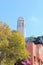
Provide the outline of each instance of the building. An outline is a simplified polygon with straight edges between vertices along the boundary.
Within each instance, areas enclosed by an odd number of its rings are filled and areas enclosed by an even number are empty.
[[[17,21],[17,31],[19,31],[24,37],[25,35],[25,21],[23,17],[19,17]]]
[[[36,44],[32,42],[27,42],[27,49],[30,53],[31,58],[30,62],[31,60],[30,64],[31,62],[31,65],[43,65],[43,45],[41,44]]]

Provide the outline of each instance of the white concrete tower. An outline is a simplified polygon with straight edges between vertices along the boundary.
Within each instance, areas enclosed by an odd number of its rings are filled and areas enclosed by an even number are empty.
[[[17,23],[17,31],[18,31],[22,34],[23,34],[24,37],[25,35],[25,21],[23,17],[19,17]]]

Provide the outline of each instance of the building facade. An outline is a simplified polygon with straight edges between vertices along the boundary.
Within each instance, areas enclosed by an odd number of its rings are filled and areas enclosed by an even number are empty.
[[[37,44],[37,45],[32,42],[27,42],[27,49],[30,53],[31,58],[30,62],[31,60],[30,64],[31,62],[31,65],[43,65],[43,45],[39,44]]]

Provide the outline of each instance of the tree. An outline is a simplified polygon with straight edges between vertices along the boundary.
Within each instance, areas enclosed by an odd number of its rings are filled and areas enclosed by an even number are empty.
[[[11,34],[11,31],[7,24],[2,22],[1,20],[0,22],[0,65],[1,65],[1,62],[5,56],[6,52],[6,48],[7,48],[9,44],[9,40],[7,39],[11,36],[10,32]]]
[[[26,45],[25,40],[23,36],[23,35],[16,31],[12,31],[6,23],[1,22],[0,27],[0,65],[1,65],[1,62],[4,58],[8,64],[8,65],[12,65],[8,63],[11,62],[13,60],[15,60],[15,63],[19,58],[20,60],[24,59],[29,58],[29,55],[26,50]]]
[[[16,31],[12,31],[12,35],[10,39],[9,40],[9,46],[7,50],[7,58],[11,58],[9,59],[11,60],[15,59],[16,62],[19,58],[21,60],[24,59],[29,58],[29,54],[27,54],[26,47],[25,39],[24,39],[23,35],[20,34],[20,33]]]

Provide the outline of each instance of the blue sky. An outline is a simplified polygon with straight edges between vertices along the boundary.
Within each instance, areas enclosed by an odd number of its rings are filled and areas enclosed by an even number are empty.
[[[26,36],[39,36],[43,35],[43,0],[0,0],[0,20],[1,20],[8,23],[11,28],[11,29],[16,30],[17,28],[17,21],[18,17],[20,17],[21,16],[25,18],[26,28]]]

